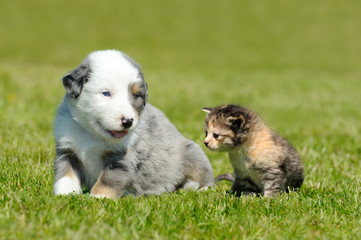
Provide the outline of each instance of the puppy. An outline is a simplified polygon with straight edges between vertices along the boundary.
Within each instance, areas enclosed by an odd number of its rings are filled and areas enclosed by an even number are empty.
[[[128,194],[136,195],[161,194],[165,192],[172,192],[180,188],[192,188],[196,190],[213,186],[213,174],[211,166],[206,156],[199,146],[192,141],[183,137],[164,115],[158,109],[147,103],[147,86],[140,67],[136,62],[124,53],[115,50],[95,51],[84,59],[78,67],[63,77],[63,84],[67,93],[58,109],[54,124],[54,132],[56,144],[56,155],[54,165],[55,178],[54,193],[59,194],[82,193],[82,187],[89,189],[92,196],[107,197],[116,199]]]

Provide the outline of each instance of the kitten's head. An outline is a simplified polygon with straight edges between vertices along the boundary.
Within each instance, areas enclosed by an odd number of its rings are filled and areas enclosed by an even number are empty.
[[[239,106],[233,105],[226,105],[213,108],[203,108],[202,110],[206,112],[207,116],[205,120],[205,129],[206,137],[204,141],[205,146],[213,151],[229,151],[240,146],[246,142],[254,115],[251,111],[245,108]]]

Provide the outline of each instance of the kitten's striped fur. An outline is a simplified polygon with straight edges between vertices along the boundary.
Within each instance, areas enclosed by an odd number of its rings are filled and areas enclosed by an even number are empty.
[[[299,188],[303,182],[303,168],[302,163],[296,151],[289,142],[268,128],[260,118],[252,111],[246,108],[234,105],[226,105],[213,108],[202,108],[207,114],[205,124],[206,138],[204,142],[207,147],[213,151],[224,151],[229,152],[229,157],[235,172],[235,178],[232,186],[232,190],[236,195],[259,194],[266,196],[272,196],[280,192],[292,190]],[[216,178],[216,182],[223,179],[232,180],[232,176],[224,174]]]

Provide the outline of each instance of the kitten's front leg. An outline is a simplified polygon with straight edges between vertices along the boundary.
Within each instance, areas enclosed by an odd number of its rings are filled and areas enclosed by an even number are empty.
[[[264,182],[264,196],[267,197],[271,197],[278,193],[280,193],[283,189],[284,191],[284,177],[282,172],[277,170],[275,170],[268,173],[264,174],[263,178]]]
[[[237,196],[238,196],[245,195],[243,196],[251,195],[255,195],[261,192],[259,188],[251,178],[246,176],[236,176],[235,180],[232,186],[232,192]]]

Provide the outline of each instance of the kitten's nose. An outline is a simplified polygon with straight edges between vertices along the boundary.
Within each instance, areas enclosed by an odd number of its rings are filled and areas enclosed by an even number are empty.
[[[206,141],[204,141],[205,146],[206,146],[207,148],[209,143]]]
[[[123,118],[121,119],[122,125],[124,128],[129,128],[131,127],[134,120],[133,118]]]

